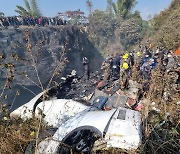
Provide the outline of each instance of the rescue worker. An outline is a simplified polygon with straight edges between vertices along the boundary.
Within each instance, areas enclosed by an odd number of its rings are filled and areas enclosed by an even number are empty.
[[[140,67],[142,56],[140,51],[137,51],[134,55],[134,63],[135,65],[139,65]]]
[[[129,54],[130,63],[131,65],[131,69],[134,65],[135,61],[134,60],[134,55],[132,50]],[[135,51],[135,50],[134,49],[134,51]]]
[[[149,44],[149,48],[152,52],[153,47],[152,43]]]
[[[90,74],[89,69],[89,59],[88,61],[87,57],[83,57],[83,61],[84,71],[84,75],[87,80],[89,80],[89,72]]]
[[[128,88],[129,84],[129,80],[130,66],[129,54],[127,53],[122,56],[122,57],[120,69],[120,82],[121,90],[124,90]]]
[[[112,80],[118,80],[119,79],[120,67],[120,61],[121,59],[118,53],[117,52],[112,60],[112,61],[111,76]]]
[[[167,61],[168,61],[166,68],[168,72],[169,71],[172,70],[175,66],[176,65],[175,60],[172,54],[173,53],[168,53],[167,57]]]
[[[142,60],[142,65],[148,61],[149,61],[150,57],[148,54],[145,54],[145,55]]]
[[[151,58],[150,57],[151,67],[152,69],[156,68],[156,67],[158,63],[156,60],[157,59]]]
[[[109,55],[102,64],[101,69],[103,72],[103,80],[109,80],[110,77],[110,73],[112,65],[112,56],[109,57]]]
[[[145,80],[149,80],[150,79],[151,69],[152,69],[151,65],[151,61],[149,60],[143,64],[140,68],[141,72],[142,75]]]
[[[142,52],[138,51],[134,54],[134,65],[132,69],[132,80],[135,81],[139,82],[139,78],[140,80],[139,75],[139,74],[141,63],[142,58],[141,53]]]

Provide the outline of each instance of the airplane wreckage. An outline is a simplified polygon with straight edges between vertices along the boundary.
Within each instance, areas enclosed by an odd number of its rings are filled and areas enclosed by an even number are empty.
[[[138,91],[134,82],[132,81],[126,95],[118,93],[118,91],[108,94],[100,90],[96,87],[93,92],[89,95],[84,97],[84,101],[82,101],[58,97],[46,97],[52,92],[42,92],[36,96],[31,100],[27,103],[14,110],[11,114],[12,117],[20,117],[24,119],[32,118],[33,116],[37,117],[42,116],[43,122],[55,129],[51,132],[52,136],[51,138],[45,138],[38,143],[37,153],[49,154],[64,153],[70,153],[70,149],[63,145],[67,145],[72,148],[72,151],[78,153],[92,153],[93,151],[102,150],[110,148],[120,148],[124,149],[129,150],[137,149],[141,142],[142,135],[141,126],[141,117],[139,112],[131,109],[125,108],[125,106],[129,100],[128,98],[134,98]],[[31,144],[27,147],[26,154],[31,153],[32,145]]]

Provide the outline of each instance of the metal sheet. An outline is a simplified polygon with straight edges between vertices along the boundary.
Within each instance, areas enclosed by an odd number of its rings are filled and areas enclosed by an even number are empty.
[[[105,139],[107,142],[107,146],[110,147],[114,147],[128,149],[134,149],[138,148],[138,147],[141,142],[141,136],[142,136],[141,132],[140,123],[141,125],[140,114],[139,112],[123,108],[119,108],[114,115],[109,125],[109,127],[106,134]],[[126,113],[125,116],[125,118],[119,118],[118,120],[118,117],[120,113]]]
[[[67,135],[72,131],[77,128],[83,126],[89,126],[94,127],[100,131],[102,136],[103,134],[103,133],[109,121],[116,110],[117,109],[112,109],[114,110],[106,111],[90,111],[88,112],[87,110],[80,113],[66,122],[60,126],[56,132],[53,137],[53,140],[49,142],[48,146],[45,151],[45,153],[55,153],[58,147],[57,148],[57,143],[54,141],[60,141]]]

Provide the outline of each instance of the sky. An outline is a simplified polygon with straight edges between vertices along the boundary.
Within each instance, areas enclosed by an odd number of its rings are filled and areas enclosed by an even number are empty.
[[[86,0],[37,0],[39,5],[39,7],[43,15],[43,16],[52,17],[56,16],[57,12],[63,12],[71,10],[77,10],[79,9],[85,12],[85,16],[86,15],[88,14],[88,10],[86,6]],[[148,19],[148,16],[151,15],[157,14],[162,10],[168,7],[172,0],[136,0],[139,2],[138,3],[135,8],[135,10],[141,11],[140,12],[143,19]],[[10,16],[17,15],[17,14],[14,10],[16,9],[16,5],[24,6],[24,1],[22,0],[0,0],[0,12],[4,12],[6,16]],[[107,0],[91,0],[93,4],[93,9],[96,9],[105,10],[107,6]],[[115,2],[118,0],[114,0]]]

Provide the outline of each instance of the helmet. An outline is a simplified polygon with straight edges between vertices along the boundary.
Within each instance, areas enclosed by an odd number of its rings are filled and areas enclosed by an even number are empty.
[[[123,55],[123,59],[127,59],[129,55],[128,53],[127,53]]]
[[[137,56],[140,56],[142,54],[139,52],[140,51],[136,52]]]
[[[122,67],[125,69],[128,69],[129,67],[128,63],[124,62],[126,63],[123,63]]]

